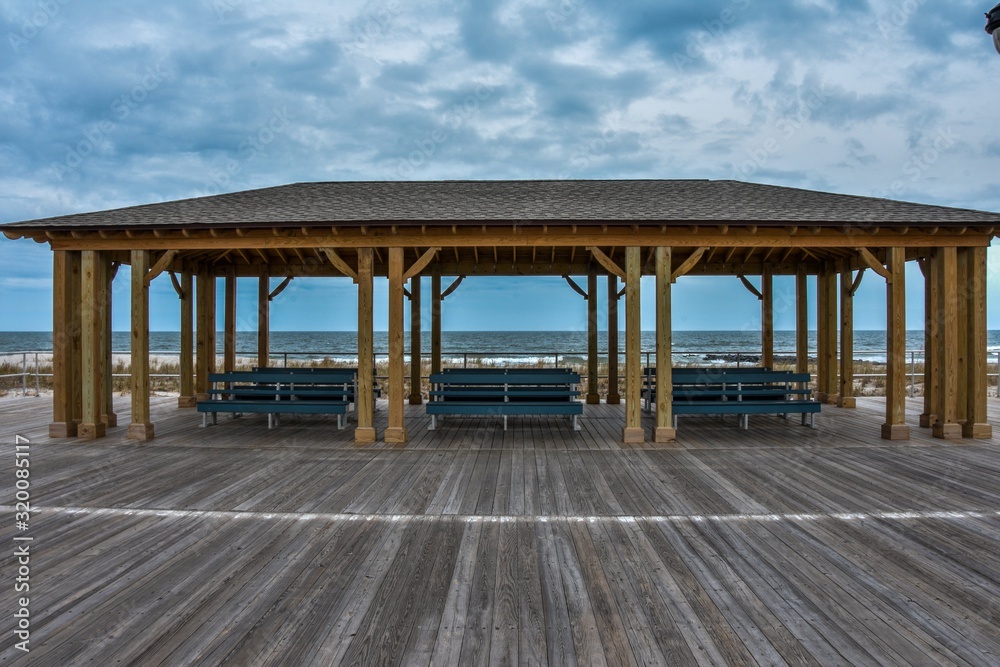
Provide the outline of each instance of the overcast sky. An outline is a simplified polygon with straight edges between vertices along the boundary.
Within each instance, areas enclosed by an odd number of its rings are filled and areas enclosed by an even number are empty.
[[[692,178],[735,179],[1000,212],[1000,58],[982,27],[992,0],[674,0],[528,0],[463,2],[182,0],[154,4],[103,0],[0,1],[0,221],[6,222],[304,181],[337,180],[555,178]],[[578,329],[586,325],[584,302],[559,279],[469,280],[446,302],[446,327],[453,329]],[[51,258],[46,246],[0,239],[0,286],[6,319],[0,329],[47,330],[51,328]],[[679,329],[741,329],[759,324],[759,303],[734,279],[686,278],[675,289],[675,326]],[[274,329],[354,329],[354,289],[340,281],[298,282],[275,303]],[[868,275],[859,293],[857,328],[884,328],[884,282]],[[154,282],[152,327],[177,328],[176,300],[167,279]],[[1000,329],[1000,256],[990,251],[990,327]],[[910,267],[909,328],[922,327],[922,288]],[[116,280],[116,329],[128,329],[126,271]],[[316,307],[334,299],[345,314],[316,319]],[[249,313],[256,287],[240,282],[241,309]],[[653,327],[652,289],[645,289],[643,327]],[[777,328],[794,329],[794,313],[778,308]],[[792,281],[778,280],[778,295],[791,294]],[[386,323],[380,308],[375,327]]]

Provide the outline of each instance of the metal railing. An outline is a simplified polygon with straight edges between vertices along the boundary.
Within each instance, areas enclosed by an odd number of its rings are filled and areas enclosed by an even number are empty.
[[[543,352],[443,350],[441,355],[443,367],[459,367],[480,366],[491,360],[523,359],[532,360],[541,367],[548,367],[548,360],[553,368],[572,359],[580,359],[578,365],[585,366],[587,353],[578,351]],[[51,357],[51,351],[20,351],[0,354],[0,363],[20,367],[20,372],[0,375],[0,380],[19,378],[22,396],[29,394],[29,385],[33,385],[35,396],[40,395],[40,379],[53,376],[50,372],[42,372],[43,357]],[[271,360],[279,359],[285,367],[292,361],[330,360],[356,363],[357,353],[349,351],[280,351],[269,354]],[[692,350],[674,350],[674,356],[683,356],[724,359],[726,364],[742,365],[759,363],[762,354],[756,351]],[[916,364],[924,360],[925,350],[907,350],[910,392],[913,396],[917,379]],[[1000,370],[1000,351],[992,352],[987,351],[987,363],[995,362]],[[652,366],[656,351],[642,351],[645,366]],[[179,357],[179,351],[151,351],[150,356]],[[886,373],[855,373],[854,378],[873,378],[886,377]],[[179,373],[153,373],[150,378],[179,378]],[[886,351],[859,351],[862,356],[887,356]],[[796,352],[775,350],[774,357],[794,357]],[[237,351],[237,357],[256,358],[256,351]],[[376,365],[382,357],[388,360],[389,352],[377,351],[373,354]],[[620,378],[624,377],[624,354],[619,354]],[[987,373],[987,378],[993,378],[995,384],[1000,382],[1000,372]],[[114,351],[112,356],[130,356],[130,351]],[[129,378],[130,373],[114,373],[113,378]],[[606,362],[609,354],[603,353],[598,356]],[[429,360],[429,352],[422,355]],[[721,365],[713,361],[708,365]],[[408,353],[403,359],[408,362]],[[602,374],[599,379],[608,378]]]

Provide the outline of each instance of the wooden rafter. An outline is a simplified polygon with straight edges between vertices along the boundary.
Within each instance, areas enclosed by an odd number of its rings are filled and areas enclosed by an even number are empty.
[[[625,271],[607,255],[596,246],[592,246],[587,248],[600,265],[606,269],[610,273],[623,280],[626,278]]]
[[[681,263],[671,275],[671,283],[676,282],[677,279],[691,271],[698,263],[709,248],[707,247],[697,248],[683,263]]]
[[[404,282],[420,274],[420,273],[434,258],[441,249],[441,247],[433,247],[424,252],[423,254],[409,269],[404,272],[403,277]]]
[[[467,276],[460,275],[450,286],[441,293],[440,298],[443,300],[455,292]]]
[[[154,279],[166,270],[173,262],[179,251],[175,250],[168,250],[151,268],[145,277],[145,284],[149,285],[153,279]]]
[[[581,295],[584,299],[588,299],[588,293],[584,290],[568,275],[563,276],[564,279],[574,291]]]
[[[358,280],[358,274],[347,262],[343,260],[337,252],[331,248],[323,248],[323,252],[329,260],[331,264],[345,275],[351,278],[356,284]]]
[[[867,248],[861,247],[856,249],[863,262],[876,273],[884,278],[890,284],[893,277],[891,271],[884,266]]]
[[[866,267],[862,267],[858,272],[854,280],[850,289],[850,295],[854,296],[859,288],[862,282]]]
[[[759,300],[763,300],[763,295],[759,289],[755,286],[747,279],[745,275],[739,273],[738,277],[747,290],[756,296]]]
[[[179,298],[181,299],[185,298],[185,293],[174,271],[170,271],[169,274],[173,287]]]
[[[273,300],[285,290],[293,279],[293,276],[287,276],[268,296],[268,300],[271,301]]]

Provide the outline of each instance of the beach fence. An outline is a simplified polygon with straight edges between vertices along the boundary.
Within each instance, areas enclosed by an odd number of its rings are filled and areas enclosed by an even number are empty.
[[[454,350],[441,352],[443,368],[572,367],[586,379],[586,352],[576,351],[497,351]],[[32,393],[37,396],[52,383],[52,351],[18,351],[0,354],[0,394],[19,390],[23,397]],[[674,367],[691,366],[743,367],[757,365],[761,354],[755,351],[685,350],[674,352]],[[270,359],[284,366],[357,366],[357,353],[349,351],[277,351],[270,354]],[[151,351],[150,379],[179,380],[179,351]],[[854,378],[863,382],[885,380],[885,351],[863,351],[863,356],[882,361],[856,360],[867,372],[854,372]],[[917,396],[917,387],[923,383],[924,350],[907,350],[909,395]],[[122,380],[130,378],[130,350],[112,352],[113,367],[112,378]],[[1000,394],[1000,350],[987,352],[988,368],[988,383],[997,388],[996,394]],[[779,351],[775,350],[776,366],[794,367],[795,351]],[[237,351],[237,367],[256,365],[256,350]],[[376,371],[387,368],[388,351],[374,353]],[[607,380],[608,355],[603,353],[598,381]],[[655,365],[655,351],[643,351],[642,357],[646,366]],[[619,380],[624,381],[624,353],[619,358]],[[423,355],[423,366],[430,366],[426,351]],[[384,373],[375,377],[383,381],[388,378]],[[221,365],[222,355],[220,350],[216,367]],[[428,373],[421,376],[424,381],[428,379]],[[409,364],[409,354],[403,358]],[[816,362],[811,357],[810,366]]]

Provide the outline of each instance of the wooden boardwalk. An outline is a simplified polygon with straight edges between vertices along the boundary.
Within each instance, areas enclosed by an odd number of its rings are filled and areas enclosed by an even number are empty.
[[[903,445],[878,439],[883,400],[862,398],[856,411],[825,407],[815,431],[771,417],[752,418],[749,433],[713,418],[681,418],[677,447],[619,445],[623,420],[620,406],[587,406],[581,433],[556,418],[512,418],[507,433],[494,419],[451,419],[430,433],[421,407],[407,408],[410,445],[354,447],[350,430],[338,431],[332,417],[284,417],[282,427],[268,432],[265,417],[221,418],[218,426],[200,430],[198,415],[173,408],[174,399],[153,399],[157,438],[144,445],[124,440],[125,425],[112,429],[102,442],[48,441],[49,404],[44,398],[0,401],[0,474],[5,518],[0,526],[0,664],[280,665],[399,664],[794,665],[995,665],[1000,663],[1000,447],[992,442],[941,443],[916,426],[917,402],[910,404],[913,440]],[[31,535],[31,654],[14,649],[15,535]],[[29,437],[33,512],[28,532],[14,529],[14,434]],[[128,401],[118,400],[120,422],[128,424]],[[991,422],[1000,422],[1000,404],[991,401]]]

